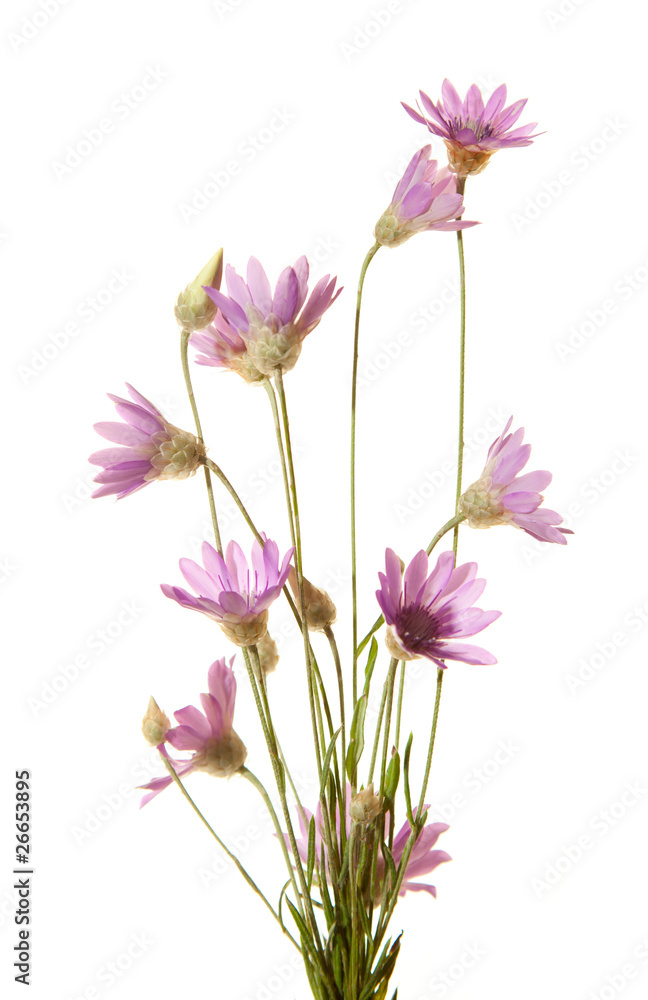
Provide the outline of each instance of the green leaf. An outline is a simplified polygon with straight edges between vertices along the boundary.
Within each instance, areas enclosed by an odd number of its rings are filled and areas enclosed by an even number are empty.
[[[385,795],[386,799],[393,803],[400,778],[400,756],[398,751],[394,750],[389,764],[387,769],[385,783]]]
[[[372,638],[370,649],[368,656],[367,664],[365,670],[365,680],[364,693],[368,693],[370,683],[377,657],[378,651],[378,644],[375,638]]]
[[[308,845],[307,868],[307,881],[309,890],[311,889],[312,885],[315,861],[315,841],[316,837],[315,820],[312,816],[309,824]]]
[[[411,827],[413,828],[414,820],[412,810],[409,774],[410,757],[413,739],[413,733],[410,734],[406,747],[404,757],[404,791],[406,802],[406,807],[407,817]]]
[[[367,695],[363,694],[358,701],[355,708],[350,730],[350,740],[347,753],[346,766],[346,771],[350,780],[352,780],[354,773],[361,758],[364,747],[364,723],[367,705]]]

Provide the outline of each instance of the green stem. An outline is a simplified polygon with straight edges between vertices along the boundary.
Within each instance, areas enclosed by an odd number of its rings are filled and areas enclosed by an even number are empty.
[[[238,859],[229,849],[216,833],[187,791],[168,759],[163,754],[159,754],[174,782],[197,815],[223,851],[228,856],[242,876],[252,889],[261,899],[281,926],[283,931],[299,951],[301,949],[297,942],[281,922],[278,914]],[[242,773],[247,769],[243,768],[240,773]]]
[[[445,672],[445,669],[437,668],[437,682],[435,702],[431,731],[426,764],[417,814],[417,818],[421,817],[428,783],[436,736],[443,680]]]
[[[426,550],[428,557],[442,537],[449,531],[454,528],[456,534],[457,533],[459,524],[465,520],[465,515],[461,514],[457,514],[452,518],[438,531],[429,544]]]
[[[389,745],[389,737],[391,725],[395,673],[398,665],[398,660],[392,657],[390,664],[386,682],[387,690],[387,695],[385,705],[385,719],[383,748],[381,772],[380,787],[381,795],[384,791]]]
[[[358,286],[355,318],[351,405],[351,441],[350,464],[351,534],[352,596],[353,630],[353,677],[352,682],[353,704],[354,710],[357,700],[357,662],[358,656],[357,645],[358,633],[357,610],[357,573],[356,550],[356,492],[355,481],[357,379],[359,349],[359,336],[360,316],[363,288],[366,273],[369,265],[380,247],[377,241],[367,253],[361,268]]]
[[[270,380],[266,377],[263,382],[263,384],[268,396],[272,410],[283,478],[287,512],[289,520],[289,525],[291,540],[293,547],[297,548],[295,526],[292,507],[290,487],[282,434],[281,419],[279,414],[275,392]]]
[[[188,358],[188,344],[190,335],[189,331],[183,331],[181,335],[181,360],[186,389],[193,414],[197,435],[200,440],[204,442],[201,425],[192,386]],[[210,473],[206,463],[204,469],[206,487],[208,496],[212,523],[217,551],[222,555],[223,551],[216,510]]]
[[[339,652],[332,627],[328,626],[323,630],[329,642],[335,665],[338,684],[339,695],[340,717],[342,728],[341,738],[342,752],[342,759],[346,760],[345,732],[346,732],[343,676]]]
[[[405,670],[406,665],[405,661],[401,661],[400,668],[399,686],[395,730],[395,744],[397,751],[399,745],[400,737],[401,721],[403,697],[404,692]]]
[[[264,543],[262,538],[237,492],[218,465],[207,457],[202,460],[202,464],[216,476],[222,484],[229,492],[256,540],[263,546]]]
[[[314,682],[309,635],[305,609],[303,574],[302,543],[294,464],[289,422],[286,399],[281,368],[277,368],[275,378],[282,419],[289,493],[289,502],[294,520],[295,565],[298,584],[299,609],[307,674],[312,726],[316,752],[316,758],[320,783],[322,779],[322,759],[325,749],[319,743],[315,703],[317,693]]]
[[[458,449],[455,513],[458,513],[459,500],[461,495],[464,445],[464,407],[465,385],[465,345],[466,323],[466,289],[463,235],[462,230],[457,230],[457,241],[459,260],[460,284],[460,353],[459,376]],[[457,193],[463,196],[465,188],[466,177],[457,177]],[[459,530],[457,525],[454,530],[453,547],[456,562]]]

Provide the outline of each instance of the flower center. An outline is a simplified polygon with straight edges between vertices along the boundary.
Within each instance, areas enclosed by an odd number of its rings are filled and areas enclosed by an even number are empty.
[[[436,640],[439,630],[439,624],[437,618],[427,608],[413,604],[400,611],[396,625],[399,636],[405,648],[413,652],[418,653],[428,648],[430,644]]]
[[[475,138],[477,142],[485,137],[489,137],[492,133],[492,122],[483,122],[480,118],[475,119],[456,117],[452,119],[455,132],[465,128],[471,130],[475,134]]]

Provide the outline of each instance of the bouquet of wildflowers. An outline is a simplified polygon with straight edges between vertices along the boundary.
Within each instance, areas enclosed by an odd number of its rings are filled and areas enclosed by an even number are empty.
[[[444,140],[450,165],[440,168],[427,144],[412,157],[374,231],[375,240],[361,267],[351,360],[350,442],[352,649],[348,659],[340,654],[335,633],[337,611],[329,595],[306,576],[308,548],[303,546],[296,472],[284,377],[296,367],[306,337],[317,327],[342,291],[327,274],[309,291],[307,257],[284,269],[273,288],[260,262],[251,256],[244,277],[228,264],[222,291],[223,253],[221,249],[178,298],[175,314],[179,327],[184,379],[195,422],[195,434],[170,424],[159,410],[130,385],[127,397],[111,396],[120,421],[99,423],[95,430],[112,444],[90,457],[100,467],[95,495],[123,498],[157,480],[185,479],[200,471],[204,475],[215,543],[202,545],[202,564],[182,557],[178,566],[186,585],[162,584],[162,594],[184,609],[206,615],[221,631],[224,654],[209,667],[201,703],[176,710],[174,726],[152,697],[142,724],[145,739],[158,749],[164,772],[146,785],[143,806],[174,783],[302,956],[313,996],[320,1000],[368,1000],[386,997],[401,945],[393,919],[399,898],[410,890],[436,896],[436,888],[425,879],[451,856],[437,846],[448,825],[428,822],[427,791],[446,669],[451,661],[487,665],[497,662],[489,651],[466,640],[486,629],[501,613],[476,606],[486,586],[474,563],[458,560],[459,527],[484,528],[507,524],[543,541],[566,544],[561,515],[542,506],[550,472],[524,472],[532,450],[510,419],[488,451],[480,478],[466,488],[462,487],[465,347],[465,285],[463,231],[478,223],[463,220],[466,179],[483,171],[497,149],[530,145],[535,124],[514,128],[526,101],[506,105],[506,87],[500,86],[485,103],[477,86],[471,86],[464,101],[446,80],[438,104],[421,92],[418,110],[403,105],[413,120]],[[389,546],[377,578],[377,618],[368,630],[359,624],[357,607],[355,433],[361,304],[366,271],[380,247],[397,247],[424,230],[456,232],[461,286],[456,504],[437,531],[406,564]],[[291,545],[279,547],[271,525],[255,524],[231,481],[207,450],[190,376],[189,346],[198,364],[232,372],[267,393],[283,475]],[[195,804],[184,781],[193,773],[248,780],[260,795],[272,819],[287,878],[279,898],[271,901]],[[316,800],[302,803],[273,720],[272,674],[280,658],[268,628],[270,607],[286,599],[302,634],[307,712],[319,787]],[[273,785],[268,789],[249,767],[246,745],[233,726],[237,686],[229,642],[243,661],[271,765]],[[425,740],[400,733],[408,661],[424,657],[437,672],[436,696]],[[250,539],[222,541],[212,484],[214,476],[230,494],[249,527]],[[314,631],[325,634],[336,684],[331,691],[310,637]],[[382,684],[379,714],[373,732],[365,722],[370,693]],[[411,781],[412,756],[424,761],[421,787]]]

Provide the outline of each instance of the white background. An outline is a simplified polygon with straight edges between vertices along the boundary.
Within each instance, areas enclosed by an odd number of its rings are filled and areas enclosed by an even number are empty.
[[[530,98],[519,124],[537,120],[544,133],[530,148],[500,152],[468,187],[466,216],[483,224],[465,235],[468,280],[467,483],[478,476],[487,445],[511,412],[534,446],[530,467],[554,471],[546,504],[572,516],[569,546],[539,546],[518,530],[462,531],[461,556],[476,559],[489,584],[481,605],[505,612],[480,638],[500,661],[494,668],[451,665],[446,678],[429,800],[452,824],[440,843],[455,859],[437,871],[438,899],[408,897],[393,924],[406,930],[397,975],[401,1000],[500,998],[593,1000],[644,996],[648,974],[646,891],[646,585],[644,569],[645,385],[645,125],[644,38],[632,3],[601,0],[435,4],[414,0],[313,4],[287,0],[66,3],[10,2],[3,5],[3,206],[0,224],[4,287],[2,608],[4,624],[2,824],[0,894],[2,980],[13,980],[12,781],[16,768],[33,771],[33,993],[44,1000],[192,996],[260,1000],[308,995],[290,948],[256,898],[221,861],[206,832],[173,788],[140,813],[134,786],[159,770],[138,729],[150,692],[169,711],[195,701],[211,661],[231,651],[215,625],[166,601],[157,584],[180,582],[177,559],[194,553],[207,524],[202,479],[153,486],[124,501],[90,501],[88,454],[100,445],[91,423],[114,418],[106,396],[130,381],[178,424],[192,428],[180,370],[173,301],[218,246],[240,271],[255,253],[272,278],[305,251],[313,260],[313,281],[330,270],[347,289],[306,343],[297,369],[286,378],[298,456],[307,576],[331,590],[340,608],[339,637],[347,662],[350,644],[347,485],[349,369],[356,277],[400,169],[428,137],[399,107],[423,88],[435,99],[447,74],[462,93],[476,79],[486,92],[506,81],[511,99]],[[376,575],[388,544],[408,559],[452,513],[455,424],[458,310],[455,236],[424,233],[396,251],[381,250],[366,279],[359,403],[361,623],[374,621]],[[267,399],[232,375],[194,367],[194,382],[211,454],[247,496],[255,520],[285,548],[288,541]],[[275,899],[284,875],[251,786],[194,777],[189,786],[218,829]],[[278,604],[270,628],[289,630],[270,690],[283,741],[308,801],[315,798],[299,641]],[[404,724],[416,732],[419,775],[432,706],[435,671],[424,668],[408,687]],[[270,780],[248,690],[241,682],[235,724],[249,748],[248,766]],[[249,545],[243,524],[223,512],[224,530]]]

